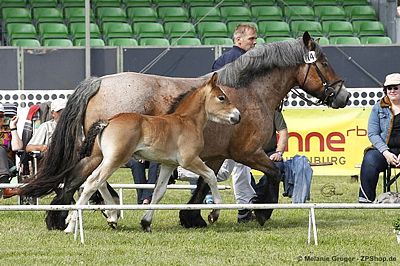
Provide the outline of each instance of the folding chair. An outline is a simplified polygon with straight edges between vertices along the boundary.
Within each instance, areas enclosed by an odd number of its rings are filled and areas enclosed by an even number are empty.
[[[393,183],[396,183],[396,192],[398,192],[397,180],[400,176],[400,172],[396,173],[392,176],[392,169],[400,169],[389,165],[385,171],[383,173],[383,193],[392,191],[390,189],[390,188]]]

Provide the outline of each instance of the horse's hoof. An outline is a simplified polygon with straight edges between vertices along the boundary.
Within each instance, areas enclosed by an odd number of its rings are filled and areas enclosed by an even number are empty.
[[[218,220],[219,216],[219,215],[216,210],[213,210],[208,216],[208,220],[209,224],[212,224]]]
[[[207,224],[201,216],[200,211],[201,210],[180,210],[179,215],[180,219],[180,223],[183,227],[188,228],[200,228],[207,227]]]
[[[109,227],[113,229],[116,229],[117,227],[117,222],[108,222]]]
[[[151,223],[145,220],[141,220],[141,224],[143,231],[148,232],[150,233],[151,231]]]
[[[273,210],[271,209],[264,209],[266,210],[260,209],[253,210],[255,211],[254,212],[256,217],[257,222],[262,226],[264,225],[267,220],[271,217],[272,213]]]
[[[67,216],[68,216],[68,211],[48,211],[46,216],[45,220],[47,227],[48,230],[62,230],[66,229],[67,225],[65,221]]]

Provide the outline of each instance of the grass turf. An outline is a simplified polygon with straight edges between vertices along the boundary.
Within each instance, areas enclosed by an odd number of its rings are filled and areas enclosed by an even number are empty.
[[[282,265],[317,263],[339,264],[345,262],[359,265],[380,263],[384,261],[395,266],[400,260],[400,247],[397,243],[392,227],[392,222],[400,216],[398,210],[316,210],[319,246],[307,245],[308,210],[275,210],[271,219],[262,228],[255,221],[244,224],[236,224],[237,210],[223,210],[217,223],[202,229],[185,229],[179,225],[178,211],[155,211],[152,233],[143,233],[139,224],[143,211],[126,211],[116,230],[110,229],[102,215],[98,212],[85,211],[84,216],[85,244],[81,245],[78,241],[74,241],[72,236],[59,231],[47,231],[44,222],[45,212],[0,212],[0,256],[2,265],[135,265],[269,265],[277,264]],[[311,202],[344,203],[356,202],[358,191],[358,183],[350,181],[350,177],[313,177]],[[190,191],[168,190],[162,203],[186,203],[190,196]],[[111,178],[111,183],[131,183],[132,179],[128,169],[120,169]],[[134,204],[136,200],[135,190],[124,190],[124,203]],[[233,191],[221,191],[225,203],[234,203]],[[15,199],[0,200],[0,204],[15,204]],[[289,203],[290,199],[281,197],[280,203]],[[52,197],[46,197],[40,201],[47,204]],[[326,186],[330,188],[331,193],[325,193]],[[203,211],[203,217],[207,216],[207,211]]]

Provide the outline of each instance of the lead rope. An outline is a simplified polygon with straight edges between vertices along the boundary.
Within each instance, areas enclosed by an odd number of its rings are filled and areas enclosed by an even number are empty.
[[[294,86],[291,90],[292,93],[298,97],[303,100],[307,103],[311,105],[313,105],[318,106],[323,105],[323,104],[320,99],[318,102],[314,102],[308,99],[300,92],[299,92]]]

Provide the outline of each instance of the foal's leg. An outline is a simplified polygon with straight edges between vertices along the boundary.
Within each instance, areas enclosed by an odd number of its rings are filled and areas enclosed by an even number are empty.
[[[75,202],[73,198],[74,195],[77,190],[86,179],[100,163],[103,157],[100,156],[91,156],[83,159],[79,162],[77,164],[71,172],[66,174],[67,175],[64,182],[64,187],[58,192],[56,196],[51,203],[53,205],[59,205],[74,204]],[[68,216],[68,211],[48,211],[46,217],[46,222],[48,229],[53,229],[64,230],[66,227],[66,219]]]
[[[95,191],[99,189],[99,188],[120,165],[115,166],[116,164],[111,160],[102,159],[104,160],[100,164],[87,179],[82,193],[79,199],[76,203],[76,205],[83,205],[87,204],[91,196]],[[77,219],[77,211],[73,211],[66,219],[68,224],[67,228],[64,230],[66,233],[70,233],[74,232],[74,229],[76,225]]]
[[[180,210],[179,215],[180,220],[180,224],[186,228],[199,228],[206,227],[207,224],[201,215],[201,210]],[[191,198],[187,204],[201,204],[204,198],[210,189],[208,185],[200,175],[197,186]],[[208,161],[207,164],[210,168],[214,170],[214,173],[217,173],[221,166],[224,160],[218,160],[216,161]]]
[[[172,173],[176,167],[173,167],[165,165],[161,165],[160,172],[155,189],[154,190],[151,202],[150,204],[157,204],[163,197],[166,191],[169,179]],[[151,232],[151,223],[153,218],[154,212],[154,210],[147,210],[142,218],[141,223],[143,230],[147,232]]]
[[[99,188],[99,190],[105,202],[105,205],[114,205],[119,203],[114,201],[116,200],[115,199],[110,192],[107,185],[107,182],[104,182]],[[106,210],[105,213],[107,217],[107,221],[110,227],[114,229],[116,229],[117,223],[119,217],[118,212],[119,214],[118,210]]]
[[[217,205],[218,204],[222,203],[222,198],[217,186],[217,179],[215,174],[213,170],[208,167],[199,157],[196,157],[189,166],[185,167],[187,169],[194,172],[199,175],[204,177],[204,181],[208,184],[214,197],[214,201]],[[208,219],[210,223],[213,223],[218,220],[218,218],[220,214],[220,210],[214,210],[209,214]]]

